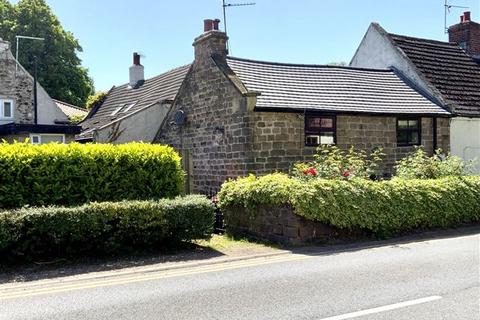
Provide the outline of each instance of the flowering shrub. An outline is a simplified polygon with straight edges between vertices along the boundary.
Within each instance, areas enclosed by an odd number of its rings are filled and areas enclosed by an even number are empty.
[[[404,179],[433,179],[450,176],[463,176],[471,173],[474,165],[473,161],[466,163],[459,157],[449,154],[443,155],[441,149],[438,149],[433,156],[429,156],[423,148],[419,147],[410,155],[398,161],[395,167],[396,172],[395,176]]]
[[[317,153],[314,157],[314,161],[305,163],[298,163],[294,165],[292,172],[294,176],[302,178],[309,178],[316,177],[326,179],[340,179],[345,180],[354,178],[375,179],[378,169],[384,155],[381,148],[375,149],[369,154],[363,150],[356,151],[352,146],[348,151],[344,151],[335,146],[321,146],[317,149]]]

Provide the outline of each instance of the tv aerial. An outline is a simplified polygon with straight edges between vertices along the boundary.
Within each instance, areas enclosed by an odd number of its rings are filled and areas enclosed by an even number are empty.
[[[222,0],[223,15],[224,29],[225,34],[227,35],[227,20],[226,9],[228,8],[235,7],[252,6],[257,4],[253,2],[249,3],[229,3],[224,0]],[[229,44],[227,39],[227,53],[229,49]]]
[[[468,9],[469,7],[450,4],[450,2],[449,0],[445,0],[444,7],[444,31],[446,35],[448,32],[447,21],[447,17],[450,12],[450,11],[452,8],[459,9]]]

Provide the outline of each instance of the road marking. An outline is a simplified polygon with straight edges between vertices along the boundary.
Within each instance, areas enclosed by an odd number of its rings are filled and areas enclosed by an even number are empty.
[[[371,314],[383,312],[410,306],[438,300],[442,298],[441,296],[432,296],[408,301],[407,301],[380,307],[369,309],[359,311],[331,317],[319,319],[322,320],[341,320],[354,318]]]
[[[88,289],[118,285],[177,277],[223,271],[264,265],[284,262],[295,261],[313,258],[311,256],[296,254],[269,258],[260,258],[253,260],[238,261],[233,263],[221,264],[208,266],[194,267],[189,269],[171,270],[166,270],[154,273],[132,275],[120,277],[112,276],[112,278],[82,282],[78,284],[78,281],[72,283],[62,282],[44,287],[20,288],[11,288],[8,290],[0,290],[0,300],[30,297],[34,296],[57,293],[65,292],[84,289]]]

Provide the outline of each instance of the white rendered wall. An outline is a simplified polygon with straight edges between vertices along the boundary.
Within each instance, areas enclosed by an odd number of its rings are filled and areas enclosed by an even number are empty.
[[[450,134],[451,150],[452,154],[459,156],[468,161],[477,158],[480,160],[480,118],[472,118],[458,117],[451,120],[451,129]],[[480,164],[477,162],[476,172],[480,174]]]

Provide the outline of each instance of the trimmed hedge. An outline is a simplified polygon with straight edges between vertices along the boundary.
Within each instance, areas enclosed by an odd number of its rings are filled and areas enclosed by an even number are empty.
[[[460,224],[480,221],[480,176],[450,177],[432,180],[406,180],[396,179],[378,182],[361,179],[346,181],[312,179],[308,181],[291,178],[283,174],[272,174],[260,178],[248,177],[226,182],[218,195],[221,208],[226,209],[238,206],[245,207],[253,214],[257,205],[289,205],[293,207],[295,214],[340,228],[368,230],[381,237],[417,228],[452,227]]]
[[[0,147],[0,208],[14,208],[26,205],[36,206],[53,205],[78,205],[91,201],[111,201],[132,200],[171,197],[177,196],[182,191],[183,177],[179,155],[170,147],[166,146],[140,143],[132,143],[120,145],[102,144],[60,144],[34,145],[27,143],[16,143],[12,144],[2,143]]]
[[[29,260],[40,258],[103,253],[108,254],[158,246],[169,246],[184,241],[189,241],[195,239],[207,238],[211,235],[214,218],[214,210],[210,202],[206,197],[197,195],[155,201],[132,201],[92,203],[70,208],[60,207],[24,208],[16,210],[0,212],[0,261]]]

